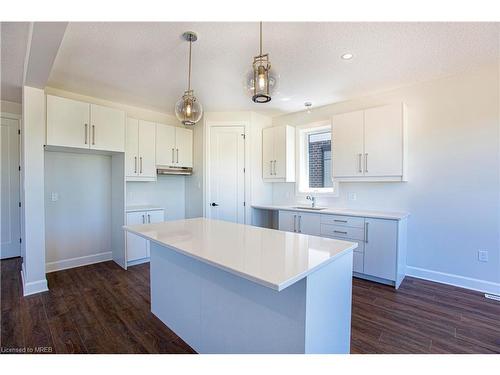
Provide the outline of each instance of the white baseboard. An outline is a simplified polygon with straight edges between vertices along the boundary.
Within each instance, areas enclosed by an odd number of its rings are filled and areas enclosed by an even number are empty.
[[[106,261],[112,260],[112,252],[105,252],[101,253],[85,256],[67,259],[62,260],[54,262],[46,262],[46,272],[48,273],[62,270],[72,268],[88,265],[101,262]]]
[[[407,266],[407,270],[406,275],[413,277],[446,284],[486,293],[496,294],[500,294],[500,283],[497,283],[484,280],[461,276],[459,275],[440,272],[411,266]]]
[[[21,273],[21,277],[23,289],[23,296],[27,296],[38,293],[48,291],[48,287],[47,280],[45,279],[40,280],[33,282],[25,283],[24,271],[23,267],[20,273]]]

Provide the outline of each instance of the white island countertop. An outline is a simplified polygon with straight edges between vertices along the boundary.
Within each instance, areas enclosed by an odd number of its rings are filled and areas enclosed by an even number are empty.
[[[356,248],[357,244],[352,242],[281,231],[222,221],[203,218],[190,219],[124,227],[126,231],[136,234],[157,244],[165,246],[178,252],[234,274],[267,287],[280,291],[293,284],[345,254]]]
[[[377,210],[365,210],[341,208],[327,207],[320,210],[315,210],[293,207],[295,206],[274,205],[252,205],[252,208],[266,210],[270,210],[277,211],[281,210],[286,211],[296,211],[323,214],[350,216],[385,219],[392,220],[402,220],[408,217],[410,213],[404,212],[381,211]],[[308,204],[298,204],[296,206],[305,206]]]

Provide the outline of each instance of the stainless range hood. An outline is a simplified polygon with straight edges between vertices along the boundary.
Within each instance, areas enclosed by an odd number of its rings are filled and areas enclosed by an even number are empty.
[[[157,174],[160,175],[192,175],[192,171],[193,171],[192,167],[186,167],[166,166],[157,166]]]

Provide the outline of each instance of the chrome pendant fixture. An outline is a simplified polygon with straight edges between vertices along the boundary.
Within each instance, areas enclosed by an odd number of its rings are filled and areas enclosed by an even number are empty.
[[[192,45],[197,39],[197,34],[188,30],[182,35],[185,40],[189,42],[189,56],[188,79],[188,89],[184,93],[180,100],[175,104],[175,114],[179,121],[184,125],[189,126],[193,126],[201,119],[203,112],[202,106],[194,95],[194,92],[191,88],[191,65]]]
[[[268,54],[263,54],[262,50],[262,22],[260,22],[260,48],[259,55],[254,57],[252,68],[252,72],[247,75],[247,87],[252,95],[252,101],[256,103],[266,103],[271,101],[271,95],[276,87],[277,85],[277,77],[271,69],[271,65]]]

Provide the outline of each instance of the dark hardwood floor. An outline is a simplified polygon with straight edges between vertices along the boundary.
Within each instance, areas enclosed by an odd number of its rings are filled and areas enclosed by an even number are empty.
[[[48,274],[49,292],[23,298],[20,276],[20,258],[1,261],[1,328],[0,345],[2,353],[11,352],[19,348],[35,352],[70,353],[194,353],[192,349],[159,321],[150,311],[149,284],[149,265],[145,264],[132,267],[126,272],[112,261]],[[397,292],[390,287],[358,279],[353,280],[353,301],[351,353],[500,353],[500,303],[485,299],[483,294],[449,286],[411,278],[407,278]]]

